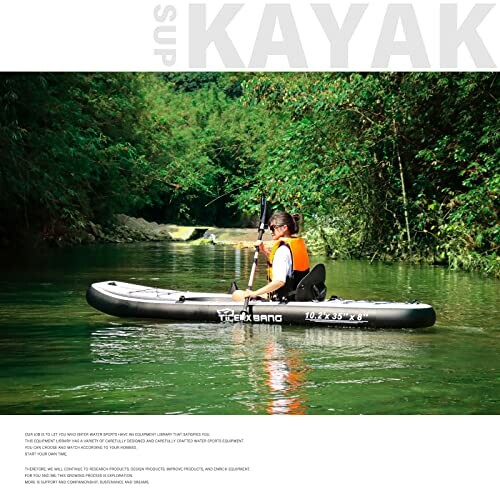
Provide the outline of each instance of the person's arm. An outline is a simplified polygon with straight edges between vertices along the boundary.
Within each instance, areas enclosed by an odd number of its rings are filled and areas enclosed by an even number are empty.
[[[236,290],[232,296],[233,300],[240,301],[244,301],[246,297],[255,298],[262,295],[272,293],[285,285],[286,281],[285,281],[292,263],[290,250],[286,247],[280,247],[275,255],[275,259],[273,263],[273,275],[274,279],[269,283],[262,287],[254,291],[250,290]]]
[[[269,283],[255,291],[251,290],[236,290],[232,295],[233,300],[238,301],[244,301],[246,297],[253,298],[263,295],[271,293],[277,290],[286,284],[284,281],[276,280]]]
[[[262,253],[268,258],[270,254],[270,250],[265,247],[263,241],[261,240],[257,240],[255,243],[255,247],[258,247],[260,252]]]

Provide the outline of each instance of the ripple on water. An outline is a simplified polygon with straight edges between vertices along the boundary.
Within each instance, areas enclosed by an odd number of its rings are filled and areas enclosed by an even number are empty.
[[[84,294],[89,282],[107,279],[141,282],[158,287],[220,292],[238,275],[247,277],[252,261],[252,252],[217,247],[205,248],[183,245],[149,244],[49,251],[50,255],[8,266],[2,274],[3,286],[0,290],[0,349],[2,353],[2,377],[0,381],[0,410],[5,413],[228,414],[309,413],[317,414],[398,413],[498,413],[500,391],[498,305],[499,282],[439,268],[398,265],[390,266],[357,262],[326,261],[329,292],[351,299],[396,300],[417,300],[434,305],[438,318],[435,327],[423,330],[367,330],[274,325],[213,325],[113,319],[88,307]],[[264,271],[259,268],[256,283],[264,283]]]

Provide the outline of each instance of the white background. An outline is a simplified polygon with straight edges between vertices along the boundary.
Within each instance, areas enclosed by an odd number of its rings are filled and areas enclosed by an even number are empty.
[[[273,499],[361,498],[378,499],[479,499],[498,498],[497,474],[499,441],[497,416],[461,416],[299,417],[133,416],[5,416],[0,416],[2,494],[7,498],[108,498],[117,494],[122,498],[162,498]],[[0,71],[163,71],[167,69],[153,52],[156,46],[152,35],[157,25],[152,12],[156,5],[175,5],[177,9],[177,71],[188,70],[188,37],[187,2],[163,2],[144,0],[89,0],[82,2],[67,0],[2,0],[0,7]],[[35,463],[76,465],[89,456],[58,458],[24,457],[24,432],[103,432],[120,429],[135,432],[176,430],[190,432],[193,428],[217,434],[228,433],[245,439],[245,444],[228,456],[226,448],[208,446],[197,452],[197,460],[250,465],[251,473],[202,474],[198,473],[171,473],[162,477],[154,474],[151,486],[82,486],[40,487],[24,486],[24,467]],[[307,60],[309,70],[329,70],[329,44],[307,1],[290,1]],[[372,1],[351,41],[349,55],[349,70],[370,70],[374,50],[388,1]],[[227,30],[244,63],[248,64],[265,1],[251,0]],[[439,3],[434,0],[413,1],[432,70],[439,70]],[[180,447],[167,457],[159,448],[146,454],[124,455],[90,455],[97,465],[122,461],[140,465],[179,464],[191,459],[192,449]],[[497,5],[481,26],[479,33],[495,62],[499,60],[499,10]],[[216,50],[212,47],[207,50],[208,70],[226,70]],[[457,70],[476,70],[466,48],[460,47]],[[270,57],[264,71],[289,70],[286,57]],[[389,70],[412,70],[408,57],[392,57]],[[351,2],[331,1],[340,23]],[[469,11],[475,2],[459,1],[459,23]],[[208,16],[215,16],[224,2],[209,1]]]
[[[498,420],[493,416],[472,417],[468,416],[294,416],[1,416],[0,421],[2,445],[2,490],[4,498],[73,499],[107,499],[117,497],[127,500],[143,497],[149,500],[172,498],[189,499],[245,500],[283,498],[294,500],[327,498],[399,500],[498,498]],[[208,432],[212,437],[243,438],[243,445],[171,445],[139,447],[137,451],[106,451],[68,453],[68,457],[24,457],[24,432]],[[141,474],[150,480],[151,485],[25,485],[25,467],[90,466],[250,466],[250,472],[173,472]]]
[[[162,2],[158,0],[89,0],[82,2],[63,0],[2,0],[0,7],[0,69],[4,71],[50,71],[57,70],[80,71],[135,71],[196,70],[188,65],[188,2],[177,0]],[[229,0],[225,3],[244,3],[244,7],[228,26],[227,31],[247,70],[265,3],[285,3],[290,5],[307,61],[307,66],[303,70],[330,70],[330,44],[310,5],[322,1],[284,0],[260,0],[244,1]],[[349,70],[372,70],[373,55],[383,24],[383,18],[389,3],[405,3],[385,0],[358,0],[369,5],[349,44]],[[414,8],[431,67],[426,70],[440,70],[439,49],[439,26],[440,3],[435,0],[410,1]],[[163,24],[175,24],[177,61],[173,68],[167,68],[153,51],[159,46],[154,40],[154,29]],[[500,10],[494,1],[485,2],[496,5],[479,26],[478,33],[494,61],[498,66]],[[174,5],[177,10],[177,19],[172,23],[160,23],[155,20],[153,12],[156,5]],[[466,46],[462,44],[458,51],[458,66],[454,70],[477,70]],[[231,70],[224,66],[213,44],[207,49],[207,68],[211,70]],[[408,56],[392,56],[388,70],[415,70]],[[282,56],[270,56],[264,70],[290,70],[288,59]],[[345,14],[352,2],[336,0],[329,2],[339,24],[343,23]],[[207,23],[209,26],[224,4],[221,0],[195,1],[207,5]],[[461,0],[453,3],[458,5],[458,22],[460,26],[476,2]],[[280,30],[276,28],[275,39],[280,40]],[[396,40],[401,40],[401,27],[396,35]]]

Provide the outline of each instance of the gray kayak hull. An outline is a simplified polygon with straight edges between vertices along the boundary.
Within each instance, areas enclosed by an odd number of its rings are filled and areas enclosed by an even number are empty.
[[[436,315],[434,309],[429,304],[394,302],[347,300],[338,299],[315,302],[295,302],[281,303],[273,301],[255,300],[250,301],[248,311],[242,312],[243,304],[232,300],[230,294],[202,293],[154,288],[116,281],[108,281],[91,284],[87,291],[86,297],[89,304],[101,312],[118,317],[161,319],[174,321],[228,323],[248,322],[253,323],[312,325],[365,328],[417,328],[430,327],[435,323]]]

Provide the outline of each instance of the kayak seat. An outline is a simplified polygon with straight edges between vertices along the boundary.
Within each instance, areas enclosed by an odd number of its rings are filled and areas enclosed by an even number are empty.
[[[230,286],[229,291],[228,289],[228,294],[232,294],[235,291],[239,289],[237,283],[234,281],[233,281]]]
[[[320,263],[315,266],[299,283],[296,290],[294,292],[294,300],[299,302],[310,301],[321,301],[325,300],[327,289],[325,283],[326,273],[324,265]]]

